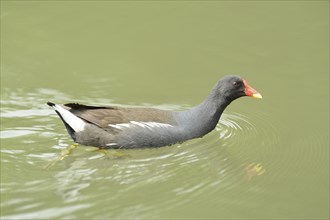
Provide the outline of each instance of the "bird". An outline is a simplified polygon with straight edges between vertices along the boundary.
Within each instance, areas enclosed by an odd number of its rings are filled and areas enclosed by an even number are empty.
[[[48,101],[47,104],[53,108],[64,124],[68,133],[75,142],[82,145],[98,147],[100,149],[121,149],[152,148],[168,146],[196,138],[200,138],[213,130],[216,126],[222,114],[227,106],[236,99],[245,96],[256,98],[262,98],[261,94],[249,85],[245,79],[235,75],[227,75],[218,81],[209,94],[200,104],[187,110],[177,111],[164,110],[156,108],[136,107],[97,106],[78,104],[80,103],[57,104]]]

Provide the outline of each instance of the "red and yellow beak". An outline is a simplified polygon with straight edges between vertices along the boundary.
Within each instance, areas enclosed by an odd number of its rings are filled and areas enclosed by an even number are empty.
[[[261,99],[262,97],[260,93],[258,93],[255,89],[248,85],[248,84],[244,79],[243,81],[245,88],[245,94],[248,96],[255,98],[259,98]]]

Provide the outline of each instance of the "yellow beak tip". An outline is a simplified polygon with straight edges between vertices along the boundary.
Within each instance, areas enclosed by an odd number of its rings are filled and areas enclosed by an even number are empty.
[[[257,98],[262,99],[262,97],[260,93],[256,93],[252,95],[253,98]]]

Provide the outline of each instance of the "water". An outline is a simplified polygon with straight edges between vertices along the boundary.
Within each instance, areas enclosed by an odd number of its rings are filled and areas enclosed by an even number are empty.
[[[278,1],[266,2],[254,1],[164,2],[50,1],[43,2],[1,1],[1,215],[1,219],[55,219],[154,218],[279,219],[329,219],[329,3],[325,1]],[[145,106],[171,110],[183,110],[197,105],[208,93],[219,78],[227,74],[240,74],[263,95],[263,99],[242,98],[234,102],[227,108],[216,129],[205,137],[158,149],[122,150],[109,151],[106,155],[92,147],[79,146],[63,159],[52,163],[72,142],[56,114],[45,103],[49,100],[57,103],[76,102],[99,105]]]

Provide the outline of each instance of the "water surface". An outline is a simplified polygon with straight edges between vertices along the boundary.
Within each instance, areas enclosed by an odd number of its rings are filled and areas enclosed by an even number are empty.
[[[1,215],[1,219],[66,219],[155,218],[276,219],[329,219],[329,3],[325,1],[251,1],[163,2],[69,1],[1,1]],[[75,102],[98,105],[143,106],[172,110],[184,110],[195,106],[205,98],[217,80],[227,74],[240,74],[263,95],[263,99],[242,98],[232,103],[226,110],[215,130],[204,137],[168,147],[153,149],[110,151],[106,154],[97,151],[92,147],[78,146],[70,155],[44,168],[73,143],[56,114],[44,103],[51,101],[58,103]]]

